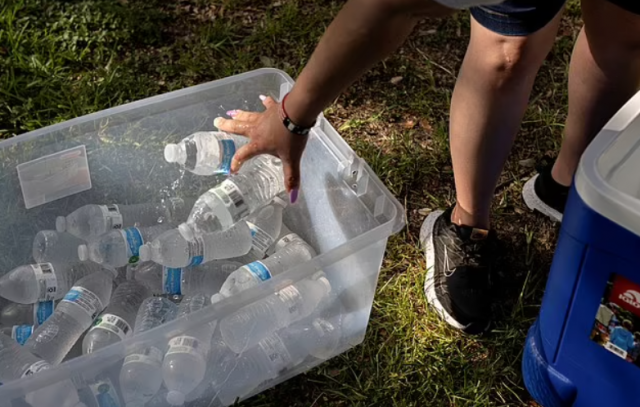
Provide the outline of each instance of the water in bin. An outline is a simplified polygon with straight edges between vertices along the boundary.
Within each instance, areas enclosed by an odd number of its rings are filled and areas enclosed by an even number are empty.
[[[176,144],[170,143],[165,146],[164,155],[166,161],[172,163],[177,163],[187,170],[195,174],[205,176],[219,173],[228,174],[230,170],[231,161],[236,151],[241,147],[249,142],[248,138],[223,132],[210,132],[196,132],[185,138]]]
[[[54,230],[41,230],[35,236],[33,242],[32,255],[34,260],[38,263],[50,262],[55,263],[64,263],[69,261],[77,256],[77,250],[78,246],[86,242],[66,232],[58,232]]]

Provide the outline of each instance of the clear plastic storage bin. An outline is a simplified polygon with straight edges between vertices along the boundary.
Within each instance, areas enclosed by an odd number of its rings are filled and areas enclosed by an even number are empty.
[[[293,80],[282,71],[263,69],[117,107],[38,130],[0,143],[0,189],[0,223],[4,231],[0,236],[0,266],[3,273],[17,266],[31,263],[31,241],[38,230],[55,228],[56,216],[65,215],[88,203],[113,203],[128,204],[160,201],[174,197],[196,197],[217,182],[214,178],[197,176],[163,160],[163,148],[167,142],[176,142],[194,132],[213,130],[213,119],[232,109],[263,110],[259,94],[280,98],[292,87]],[[33,391],[71,381],[84,405],[123,405],[119,391],[118,377],[125,355],[135,346],[155,346],[162,349],[170,339],[208,323],[218,322],[242,308],[322,270],[331,284],[331,300],[323,305],[319,316],[334,323],[339,330],[339,341],[331,349],[317,352],[298,363],[279,370],[277,375],[240,397],[248,397],[313,367],[361,342],[365,335],[377,281],[388,237],[404,227],[404,210],[364,161],[360,159],[325,119],[321,118],[311,134],[302,163],[303,180],[299,202],[285,210],[284,222],[314,247],[319,256],[262,284],[188,316],[135,336],[87,356],[76,357],[53,368],[19,380],[3,384],[0,388],[0,405],[26,406]],[[185,405],[199,406],[224,405],[219,399],[220,384],[204,383],[194,393],[187,395]],[[161,391],[148,405],[158,406],[169,405]],[[51,399],[50,407],[61,407],[61,400]],[[241,374],[251,378],[254,369],[245,369]],[[217,327],[214,337],[221,335]]]

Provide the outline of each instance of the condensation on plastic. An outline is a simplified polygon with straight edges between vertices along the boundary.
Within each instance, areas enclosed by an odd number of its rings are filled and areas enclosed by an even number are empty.
[[[31,243],[38,230],[53,228],[57,215],[64,215],[88,203],[115,203],[128,204],[159,201],[173,197],[196,197],[208,189],[215,180],[211,177],[199,177],[164,161],[163,152],[165,143],[178,141],[196,131],[213,130],[213,119],[232,109],[263,110],[259,95],[267,95],[279,99],[294,81],[284,73],[273,69],[263,69],[150,98],[85,116],[0,142],[0,160],[4,173],[0,180],[4,227],[15,232],[0,235],[0,245],[7,255],[0,257],[0,270],[8,270],[28,262],[31,252]],[[171,338],[222,318],[285,287],[322,270],[332,285],[331,299],[318,317],[331,318],[340,315],[341,334],[335,355],[363,342],[379,273],[388,237],[404,227],[404,209],[384,186],[366,163],[360,159],[324,118],[320,117],[318,124],[312,131],[302,163],[303,177],[299,202],[285,210],[284,222],[312,245],[320,255],[266,282],[195,313],[104,348],[90,355],[79,357],[25,379],[4,384],[0,388],[0,400],[23,398],[29,392],[70,378],[80,390],[107,377],[116,385],[122,361],[133,346],[155,346],[162,349]],[[22,199],[15,165],[79,145],[85,145],[92,174],[92,189],[27,210],[20,203]],[[256,393],[320,364],[323,360],[309,357],[300,364],[280,372],[279,376],[259,385],[252,393]],[[195,406],[208,404],[217,394],[209,387],[190,404]]]

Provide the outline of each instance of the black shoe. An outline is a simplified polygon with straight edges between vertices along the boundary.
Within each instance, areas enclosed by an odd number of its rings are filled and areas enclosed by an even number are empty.
[[[569,187],[562,186],[555,181],[551,175],[551,171],[553,167],[553,162],[538,169],[538,174],[525,183],[523,190],[523,198],[526,204],[530,209],[538,211],[555,221],[561,222],[569,191]]]
[[[448,324],[469,334],[479,334],[488,330],[491,320],[490,259],[495,236],[487,230],[455,225],[450,220],[453,207],[443,211],[437,211],[430,214],[423,223],[420,234],[420,240],[425,247],[427,271],[424,288],[428,302]]]

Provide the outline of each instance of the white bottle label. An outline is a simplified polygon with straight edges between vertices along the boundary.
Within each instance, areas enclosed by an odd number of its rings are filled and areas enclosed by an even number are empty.
[[[204,357],[204,352],[202,348],[202,344],[195,338],[188,336],[181,336],[173,338],[169,342],[169,348],[166,355],[177,353],[186,353],[194,355],[200,357]]]
[[[12,327],[11,337],[17,341],[20,345],[24,345],[33,332],[33,325],[17,325]]]
[[[49,363],[43,360],[39,360],[27,368],[22,375],[23,378],[34,374],[40,371],[48,369],[51,367]]]
[[[34,272],[39,285],[39,290],[38,301],[50,301],[56,299],[57,289],[57,278],[55,274],[55,271],[51,263],[41,263],[37,264],[32,264],[31,266]]]
[[[89,387],[96,401],[97,407],[120,407],[119,398],[115,389],[112,383],[109,379],[105,379],[92,384]]]
[[[141,233],[139,229],[135,227],[131,227],[120,231],[126,243],[126,246],[128,261],[129,264],[135,264],[139,262],[139,251],[140,247],[144,244],[144,240]]]
[[[300,291],[293,285],[284,288],[275,293],[286,306],[289,313],[291,317],[289,321],[294,321],[298,318],[302,317],[302,306],[301,308],[302,301],[302,297]]]
[[[104,218],[106,222],[109,226],[106,228],[115,229],[122,229],[123,223],[123,218],[119,210],[118,205],[111,204],[113,205],[101,205],[99,206],[102,212]]]
[[[247,223],[251,232],[252,240],[252,247],[256,250],[261,253],[265,253],[270,246],[274,243],[274,238],[267,233],[259,227],[252,223],[248,222]]]
[[[45,322],[54,312],[54,301],[41,301],[34,304],[33,309],[33,315],[34,325],[38,326]]]
[[[94,293],[81,286],[74,286],[65,296],[62,301],[67,303],[74,304],[83,310],[94,320],[104,307],[99,297]]]
[[[227,208],[234,222],[236,222],[249,214],[249,208],[240,190],[233,181],[227,179],[211,191],[220,198]]]
[[[163,267],[162,284],[163,290],[163,294],[176,295],[182,295],[181,291],[182,275],[183,271],[182,268],[175,268]]]
[[[251,274],[261,281],[266,281],[272,277],[272,275],[268,268],[260,261],[256,261],[243,266],[248,270],[252,273]]]
[[[275,368],[274,370],[278,371],[286,367],[290,359],[288,352],[282,341],[278,336],[274,334],[267,337],[259,342],[258,345],[263,351],[267,356],[269,361],[273,364]]]
[[[274,252],[276,252],[295,242],[304,242],[300,236],[299,236],[295,233],[291,233],[279,239],[276,243],[274,247]]]
[[[142,363],[157,367],[159,368],[161,366],[163,358],[163,354],[161,350],[155,347],[148,347],[142,352],[130,355],[125,358],[124,363],[125,365],[129,363]]]
[[[102,314],[96,321],[94,325],[90,330],[97,329],[103,329],[111,332],[115,334],[122,340],[131,332],[131,328],[129,324],[123,319],[117,315],[109,314]]]

